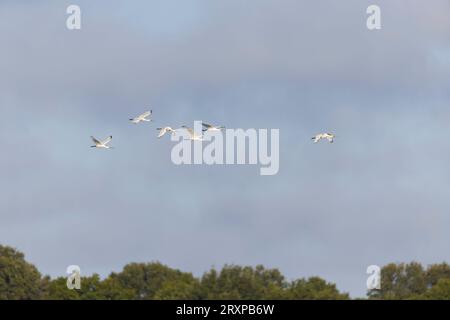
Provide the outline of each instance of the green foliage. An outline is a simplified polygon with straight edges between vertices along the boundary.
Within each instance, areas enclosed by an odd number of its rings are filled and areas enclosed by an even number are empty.
[[[67,279],[63,277],[59,277],[53,280],[48,281],[45,280],[47,283],[41,297],[42,299],[57,300],[103,300],[108,299],[108,293],[107,289],[105,285],[106,280],[101,282],[99,275],[95,274],[88,277],[81,277],[81,290],[69,290],[67,287]]]
[[[441,278],[443,279],[439,279],[435,285],[429,289],[429,291],[425,293],[422,297],[423,299],[434,300],[450,300],[450,279],[446,278]]]
[[[344,300],[349,299],[349,295],[345,293],[343,294],[339,292],[334,284],[328,283],[324,280],[318,277],[312,277],[307,280],[303,279],[298,280],[293,282],[289,287],[286,298],[288,299],[301,300]]]
[[[415,296],[423,294],[427,290],[425,273],[422,266],[415,262],[408,264],[401,263],[397,265],[395,264],[389,264],[382,268],[381,273],[381,290],[373,290],[369,292],[369,297],[381,299],[409,299]]]
[[[369,298],[374,299],[438,299],[440,293],[444,298],[447,282],[450,278],[450,267],[446,263],[430,265],[426,270],[417,261],[407,264],[402,263],[398,264],[389,264],[383,267],[381,271],[381,290],[372,290],[368,292]]]
[[[141,300],[153,299],[157,298],[162,299],[178,299],[185,298],[194,299],[197,285],[197,280],[189,273],[185,273],[178,270],[172,269],[158,262],[154,263],[132,263],[125,266],[122,272],[110,276],[115,277],[119,286],[132,292],[132,299]],[[180,292],[175,291],[180,288]]]
[[[31,264],[25,261],[23,254],[10,247],[5,247],[0,245],[0,300],[11,299],[9,300],[28,299],[38,299],[41,291],[41,276],[37,269]]]
[[[0,246],[0,300],[7,299],[87,300],[143,300],[148,299],[177,300],[181,299],[192,300],[212,299],[261,300],[288,299],[299,300],[334,300],[349,299],[349,294],[339,292],[335,285],[317,277],[295,280],[288,283],[278,269],[266,269],[260,265],[253,267],[249,266],[225,265],[220,271],[213,268],[198,278],[189,273],[168,267],[158,262],[148,263],[131,263],[125,266],[121,272],[112,273],[103,280],[96,274],[81,278],[81,290],[68,290],[66,277],[51,278],[47,276],[42,277],[38,270],[31,264],[25,261],[23,254],[12,248]],[[420,263],[413,263],[388,264],[381,269],[381,290],[370,290],[367,295],[371,299],[417,299],[450,300],[450,266],[445,263],[430,265],[425,270]]]
[[[244,267],[232,265],[227,265],[219,272],[213,269],[203,275],[201,282],[202,299],[241,299],[245,300],[252,299],[281,299],[283,296],[283,290],[286,286],[284,278],[278,270],[274,269],[267,270],[262,266],[258,266],[254,269],[251,267]]]
[[[133,289],[124,287],[118,279],[117,274],[113,273],[105,279],[100,283],[99,292],[101,292],[100,299],[105,300],[129,300],[134,299],[135,295],[135,291]]]
[[[200,298],[199,293],[199,284],[198,280],[192,277],[186,277],[175,280],[169,280],[164,282],[163,284],[155,294],[153,298],[159,300],[197,300]]]
[[[438,264],[430,265],[428,268],[426,272],[427,284],[430,288],[431,287],[437,284],[439,280],[444,279],[450,279],[450,267],[449,265],[445,263],[440,263],[442,264]]]

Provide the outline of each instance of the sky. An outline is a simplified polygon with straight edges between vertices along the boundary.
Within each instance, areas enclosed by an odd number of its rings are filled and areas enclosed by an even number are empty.
[[[196,275],[225,264],[258,265],[279,269],[288,279],[321,276],[355,298],[366,295],[367,266],[416,261],[425,265],[450,260],[450,197],[450,149],[447,141],[450,134],[450,1],[446,0],[421,1],[417,0],[348,0],[344,1],[252,0],[121,1],[115,0],[1,1],[0,6],[0,111],[0,244],[18,248],[44,275],[63,276],[68,265],[79,265],[83,274],[99,273],[103,277],[131,262],[157,261]],[[277,175],[261,176],[257,165],[174,165],[169,157],[174,142],[156,138],[156,126],[192,124],[197,119],[230,127],[280,129],[280,169]],[[66,27],[66,8],[73,3],[81,7],[82,30],[69,31]],[[366,28],[366,8],[373,3],[381,7],[382,30],[371,31]],[[112,134],[114,150],[92,150],[90,135],[102,138]],[[127,119],[152,108],[155,122],[134,126]],[[311,144],[311,136],[322,131],[337,133],[335,143]]]

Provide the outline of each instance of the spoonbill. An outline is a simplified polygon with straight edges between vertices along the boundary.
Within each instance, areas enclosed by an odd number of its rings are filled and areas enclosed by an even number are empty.
[[[208,124],[203,122],[202,125],[203,127],[204,125],[205,129],[203,129],[203,132],[211,131],[210,132],[216,131],[220,131],[226,127],[222,126],[216,126]]]
[[[311,138],[312,139],[314,140],[314,143],[316,143],[320,141],[322,139],[326,139],[331,143],[335,142],[334,141],[335,136],[334,134],[326,133],[320,133]]]
[[[93,148],[97,148],[110,149],[113,147],[109,146],[108,147],[108,143],[110,143],[112,139],[112,136],[110,136],[102,141],[99,140],[92,136],[91,137],[91,138],[95,145],[91,146]]]
[[[184,128],[189,133],[190,137],[189,139],[184,139],[187,140],[202,141],[203,139],[204,138],[200,135],[196,134],[192,128],[189,128],[183,125],[181,128]]]
[[[161,128],[157,128],[157,130],[159,130],[158,136],[156,137],[160,138],[165,135],[165,134],[169,132],[173,135],[175,134],[175,130],[170,127],[165,127]]]
[[[152,115],[152,110],[150,110],[134,118],[130,119],[129,119],[132,123],[137,124],[139,124],[141,122],[149,122],[153,120],[146,118]]]

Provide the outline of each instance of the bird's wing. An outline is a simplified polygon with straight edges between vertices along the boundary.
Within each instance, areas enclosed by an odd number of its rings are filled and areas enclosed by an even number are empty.
[[[151,111],[148,111],[144,113],[139,116],[139,118],[145,118],[149,116],[150,114],[151,116]]]
[[[192,137],[193,137],[195,133],[194,132],[192,128],[185,128],[191,136]]]
[[[211,128],[213,126],[209,124],[203,122],[202,125],[207,128]]]
[[[101,141],[101,144],[105,145],[109,143],[112,139],[112,136],[109,137],[105,139],[106,140]]]
[[[101,144],[101,142],[94,137],[92,135],[91,138],[96,145],[99,144]]]
[[[164,128],[159,128],[158,138],[162,137],[166,132],[166,129]]]

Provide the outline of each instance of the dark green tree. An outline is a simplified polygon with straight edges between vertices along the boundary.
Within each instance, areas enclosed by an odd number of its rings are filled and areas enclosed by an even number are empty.
[[[41,295],[41,275],[37,269],[31,264],[25,261],[23,254],[12,248],[0,245],[0,300],[10,300],[39,299]]]
[[[158,262],[153,263],[133,263],[126,265],[120,273],[109,275],[117,280],[120,287],[133,292],[132,299],[143,300],[159,298],[172,299],[176,299],[178,294],[183,297],[191,299],[195,298],[195,291],[196,281],[192,274],[179,271],[168,267]],[[176,287],[176,283],[183,292],[178,293],[171,291]]]
[[[249,267],[244,267],[233,265],[225,265],[219,273],[214,268],[203,275],[201,281],[202,299],[242,299],[246,300],[251,299],[281,299],[283,296],[283,290],[286,285],[284,278],[278,270],[274,269],[266,269],[260,265],[255,268]]]
[[[107,300],[129,300],[134,299],[136,295],[134,290],[131,288],[127,288],[123,286],[121,282],[118,278],[116,273],[112,273],[110,276],[105,279],[100,283],[99,290],[101,293],[102,299]]]
[[[349,299],[349,295],[345,293],[340,293],[334,284],[329,283],[322,279],[318,277],[312,277],[306,280],[302,279],[294,281],[290,284],[285,297],[286,299],[303,300],[342,300]]]
[[[416,262],[412,262],[408,264],[401,263],[396,265],[392,263],[383,267],[381,271],[381,290],[370,290],[368,293],[369,298],[374,299],[393,299],[397,300],[402,299],[416,299],[427,291],[427,280],[425,271],[422,266],[422,265]]]
[[[450,279],[446,278],[443,278],[438,280],[436,284],[428,290],[425,294],[418,298],[421,298],[419,299],[438,300],[450,300]]]
[[[439,264],[434,264],[429,266],[426,271],[426,275],[427,287],[429,288],[435,286],[438,282],[439,280],[444,279],[450,279],[450,266],[446,263],[443,263]]]
[[[100,300],[109,299],[105,293],[104,286],[105,281],[101,281],[99,275],[95,274],[87,277],[81,277],[81,289],[69,289],[67,286],[67,278],[63,277],[59,277],[51,281],[46,285],[46,289],[43,295],[43,299],[54,300]]]

